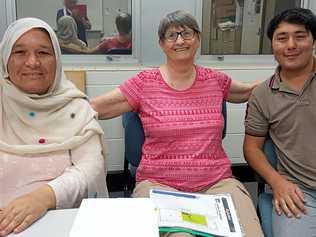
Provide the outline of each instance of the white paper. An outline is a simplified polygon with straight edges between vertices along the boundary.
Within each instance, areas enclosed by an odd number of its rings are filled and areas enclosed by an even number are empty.
[[[81,204],[70,233],[70,237],[86,237],[90,236],[97,237],[117,237],[136,236],[159,237],[159,231],[157,223],[157,217],[152,200],[145,198],[111,198],[101,199],[84,199]]]
[[[166,191],[155,189],[150,191],[150,196],[153,200],[157,208],[159,227],[179,227],[191,229],[215,235],[231,237],[242,237],[242,234],[232,199],[230,194],[221,194],[211,195],[191,193],[177,192]],[[183,219],[183,213],[187,213],[189,216],[193,216],[191,214],[202,216],[202,220],[206,220],[204,224],[194,221],[190,222]]]

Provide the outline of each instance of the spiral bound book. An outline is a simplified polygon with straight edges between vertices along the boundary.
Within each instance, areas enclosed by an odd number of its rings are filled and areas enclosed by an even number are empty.
[[[241,229],[233,202],[230,194],[218,194],[214,195],[191,193],[167,191],[156,189],[150,191],[150,197],[154,202],[158,218],[158,224],[160,232],[187,232],[196,235],[210,237],[214,236],[237,237],[242,237]]]

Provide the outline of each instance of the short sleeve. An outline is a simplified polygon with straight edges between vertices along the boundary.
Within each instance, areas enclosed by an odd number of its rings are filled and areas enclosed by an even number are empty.
[[[249,135],[261,137],[263,137],[267,135],[269,128],[269,122],[266,115],[266,109],[264,109],[263,101],[264,99],[263,97],[260,101],[258,98],[255,91],[254,92],[249,99],[247,106],[246,116],[245,121],[245,133]]]
[[[143,88],[143,80],[141,75],[143,75],[140,73],[126,81],[118,87],[127,100],[129,104],[133,109],[134,111],[138,111],[140,106],[141,97]]]
[[[226,100],[228,95],[229,90],[231,85],[231,81],[232,81],[230,77],[224,73],[218,72],[218,74],[217,78],[219,86],[223,93],[223,97],[225,101]]]

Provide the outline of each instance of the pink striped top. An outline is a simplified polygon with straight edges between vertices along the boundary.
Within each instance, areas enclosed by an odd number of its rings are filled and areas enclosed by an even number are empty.
[[[228,76],[220,72],[207,68],[196,66],[196,77],[194,83],[188,90],[179,91],[172,88],[162,79],[159,69],[155,69],[143,71],[122,84],[119,88],[134,110],[138,112],[144,128],[145,140],[142,150],[142,158],[136,177],[137,181],[147,180],[167,185],[182,191],[195,192],[208,188],[222,179],[232,177],[231,164],[223,149],[221,136],[224,124],[222,113],[222,101],[227,96],[231,81]]]

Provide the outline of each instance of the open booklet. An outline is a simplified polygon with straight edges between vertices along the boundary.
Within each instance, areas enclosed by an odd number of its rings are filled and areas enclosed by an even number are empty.
[[[160,232],[187,232],[195,235],[204,236],[213,236],[242,237],[241,229],[233,202],[230,194],[219,194],[213,195],[167,191],[156,189],[152,189],[150,192],[150,197],[154,202],[158,216],[158,223]]]

